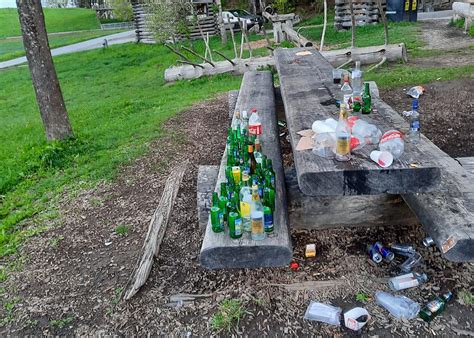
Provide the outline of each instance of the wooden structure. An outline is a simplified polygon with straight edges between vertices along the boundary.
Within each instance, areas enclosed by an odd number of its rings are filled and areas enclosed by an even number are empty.
[[[214,0],[193,0],[194,10],[198,20],[197,24],[190,27],[190,39],[198,39],[202,38],[201,32],[205,35],[213,35],[218,34],[217,17],[213,11]],[[137,42],[142,43],[156,43],[154,35],[149,26],[149,22],[150,14],[145,3],[140,0],[133,0],[132,4],[136,36]]]
[[[292,249],[288,226],[288,222],[286,193],[276,117],[275,112],[275,100],[272,74],[268,72],[246,72],[243,78],[241,89],[237,100],[236,111],[249,110],[254,107],[258,110],[264,126],[262,141],[264,145],[263,153],[273,162],[276,179],[276,196],[274,216],[274,235],[261,241],[254,241],[249,238],[248,234],[244,234],[240,239],[235,240],[230,238],[227,230],[223,233],[213,233],[209,219],[206,227],[200,255],[201,264],[205,267],[213,269],[222,268],[247,268],[284,266],[290,263],[292,255]],[[220,192],[220,182],[225,178],[226,156],[224,152],[219,170],[215,191]]]
[[[351,161],[341,163],[320,157],[310,151],[295,151],[296,145],[301,137],[296,133],[302,130],[309,129],[314,121],[336,116],[338,107],[329,105],[324,102],[330,102],[334,94],[339,91],[339,86],[332,84],[332,66],[321,54],[314,51],[310,55],[296,56],[297,49],[278,49],[275,54],[277,67],[281,82],[281,89],[294,156],[295,166],[300,189],[306,195],[315,196],[377,194],[386,193],[396,194],[407,193],[428,192],[434,190],[440,182],[440,169],[434,161],[432,152],[426,153],[411,144],[405,144],[405,151],[401,159],[388,168],[381,168],[375,163],[368,160],[370,149],[365,146]],[[380,111],[363,118],[379,127],[383,132],[393,129],[392,116],[382,107],[377,107]],[[416,166],[412,166],[411,162],[417,162]],[[427,141],[422,140],[422,144]]]
[[[380,20],[380,14],[378,10],[376,0],[352,0],[353,4],[356,26],[361,26],[371,24],[377,24]],[[335,0],[335,12],[334,25],[336,29],[346,29],[352,27],[351,14],[350,9],[349,0]],[[383,9],[386,10],[386,0],[381,0]]]
[[[332,83],[332,65],[314,49],[278,49],[275,54],[281,85],[281,89],[294,155],[299,187],[303,193],[310,195],[332,195],[337,192],[341,195],[388,193],[402,193],[402,197],[418,218],[446,258],[453,261],[474,261],[474,186],[471,175],[454,159],[450,157],[423,136],[417,147],[408,146],[406,153],[409,158],[403,157],[389,169],[378,170],[370,167],[369,161],[358,157],[349,163],[336,163],[332,160],[313,158],[310,151],[300,152],[295,150],[297,140],[296,131],[309,128],[305,123],[327,116],[338,108],[320,104],[335,94],[338,89]],[[378,110],[369,116],[384,129],[389,127],[403,131],[408,129],[408,125],[398,113],[380,99],[374,98],[372,106]],[[295,54],[303,51],[311,52],[303,56]],[[418,176],[418,182],[414,182],[410,176]],[[410,162],[415,168],[410,169]],[[397,186],[392,185],[398,180]]]

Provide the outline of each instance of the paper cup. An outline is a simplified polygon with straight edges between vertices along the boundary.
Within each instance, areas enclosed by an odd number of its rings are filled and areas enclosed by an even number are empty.
[[[346,327],[352,330],[357,331],[361,329],[370,319],[370,316],[367,310],[363,308],[357,307],[345,313],[344,314],[344,322]],[[364,316],[365,320],[361,320],[359,319]]]
[[[370,153],[370,158],[379,165],[384,168],[389,167],[393,162],[393,156],[390,152],[384,151],[379,151],[375,150]]]

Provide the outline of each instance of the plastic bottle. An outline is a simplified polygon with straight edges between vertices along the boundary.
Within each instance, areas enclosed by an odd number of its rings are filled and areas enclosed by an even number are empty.
[[[412,103],[412,110],[409,116],[410,120],[410,130],[408,135],[408,139],[410,143],[415,144],[419,143],[420,139],[420,125],[418,109],[418,100],[414,99]]]
[[[259,139],[262,133],[262,125],[260,117],[256,108],[253,108],[248,122],[249,133],[250,135],[254,135]]]
[[[350,107],[351,100],[352,94],[352,89],[349,83],[349,78],[348,74],[345,74],[344,77],[344,83],[342,87],[341,86],[341,91],[340,104],[345,104],[347,109],[351,108]]]
[[[408,319],[412,319],[416,317],[420,309],[420,304],[404,296],[394,296],[388,293],[380,291],[377,291],[375,295],[376,301],[377,304],[383,307],[390,312],[390,314],[399,319],[404,318]]]
[[[380,151],[387,151],[392,154],[394,159],[398,159],[402,155],[404,151],[404,146],[403,135],[400,131],[394,130],[390,130],[385,133],[382,136],[379,143],[379,147]]]
[[[360,61],[356,61],[355,64],[355,69],[353,69],[351,76],[352,77],[351,82],[353,92],[353,96],[361,96],[362,92],[362,72],[360,68]]]
[[[424,273],[418,273],[414,272],[416,273],[410,273],[395,277],[391,278],[390,278],[388,282],[391,289],[395,291],[401,290],[413,287],[415,287],[427,281],[428,276]]]

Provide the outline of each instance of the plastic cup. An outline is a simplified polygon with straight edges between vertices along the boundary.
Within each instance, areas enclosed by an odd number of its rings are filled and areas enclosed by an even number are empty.
[[[370,153],[370,158],[379,165],[384,168],[389,167],[393,162],[393,156],[390,152],[384,151],[379,151],[375,150]]]

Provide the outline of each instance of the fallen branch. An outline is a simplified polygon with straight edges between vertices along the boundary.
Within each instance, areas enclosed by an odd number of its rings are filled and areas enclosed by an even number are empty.
[[[214,52],[222,57],[232,64],[234,66],[237,64],[229,58],[227,56],[220,52],[216,50],[213,50],[213,52]]]
[[[367,70],[367,72],[369,72],[379,67],[386,62],[387,59],[384,55],[382,59],[379,63],[378,63]]]
[[[163,45],[168,48],[171,51],[179,56],[183,59],[189,62],[191,61],[186,57],[186,56],[170,46],[166,44]]]
[[[346,63],[358,60],[360,60],[362,64],[370,64],[379,63],[382,58],[386,57],[387,61],[400,61],[407,62],[407,54],[405,45],[402,43],[396,44],[366,47],[350,48],[326,51],[322,51],[321,53],[333,66],[337,67]]]
[[[182,48],[195,56],[208,63],[213,67],[215,67],[215,64],[210,60],[205,57],[202,56],[191,49],[188,48],[184,46],[182,46]]]
[[[184,64],[191,65],[194,67],[199,67],[203,69],[204,69],[204,66],[200,64],[195,63],[190,61],[179,60],[176,62]]]
[[[289,39],[299,45],[297,46],[299,47],[312,47],[313,43],[309,40],[298,34],[291,26],[286,23],[282,23],[281,25],[282,29],[286,34]]]
[[[153,262],[153,257],[158,255],[159,249],[164,236],[173,205],[178,192],[179,188],[181,182],[188,164],[187,160],[177,168],[173,170],[167,180],[159,203],[150,222],[147,235],[142,250],[142,254],[137,263],[135,268],[124,289],[123,297],[126,301],[134,296],[145,283],[150,273]]]
[[[327,0],[323,0],[324,6],[324,14],[323,29],[321,37],[320,48],[319,50],[322,51],[324,46],[324,42],[326,29],[327,25]]]
[[[330,288],[346,284],[347,282],[343,280],[330,280],[328,281],[308,281],[289,284],[269,284],[267,285],[272,286],[283,287],[289,291],[310,290],[316,290],[324,288]]]

